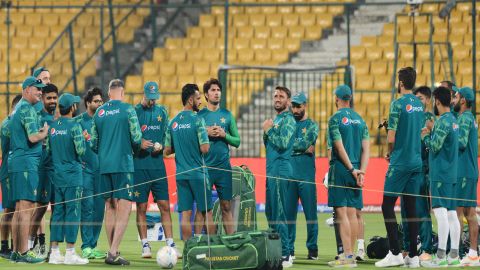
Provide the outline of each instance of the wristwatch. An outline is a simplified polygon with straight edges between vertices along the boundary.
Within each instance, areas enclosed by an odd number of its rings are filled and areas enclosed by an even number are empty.
[[[352,168],[347,171],[350,173],[352,173],[354,171],[354,167],[352,165]]]

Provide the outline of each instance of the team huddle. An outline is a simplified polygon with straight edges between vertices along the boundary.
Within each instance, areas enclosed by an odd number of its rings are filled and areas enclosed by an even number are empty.
[[[211,79],[202,86],[207,105],[201,110],[202,95],[196,83],[182,86],[181,98],[184,109],[170,121],[166,108],[156,103],[160,96],[157,82],[146,82],[142,101],[134,106],[124,103],[124,83],[119,79],[112,80],[108,87],[109,101],[104,103],[102,90],[95,87],[88,90],[83,98],[86,111],[76,116],[82,98],[66,93],[58,97],[58,89],[50,80],[50,72],[42,66],[22,83],[22,93],[12,100],[12,112],[1,125],[2,162],[0,172],[4,213],[2,217],[0,255],[14,262],[64,264],[86,264],[93,259],[104,259],[108,265],[130,265],[129,261],[120,255],[119,246],[127,227],[132,202],[136,203],[136,223],[141,242],[141,258],[152,258],[152,252],[147,237],[146,215],[150,193],[159,208],[167,245],[181,256],[174,243],[164,156],[175,154],[178,209],[181,214],[181,234],[184,242],[197,233],[215,234],[217,229],[212,216],[212,187],[217,191],[224,229],[227,234],[235,233],[232,211],[232,167],[230,161],[229,146],[240,147],[240,139],[235,119],[229,111],[220,107],[223,86],[217,79]],[[386,176],[382,209],[389,240],[390,252],[375,266],[439,267],[480,265],[477,250],[478,225],[475,211],[478,171],[478,127],[471,110],[474,100],[473,90],[467,87],[458,89],[448,82],[432,91],[426,86],[415,88],[416,71],[411,68],[403,68],[398,73],[398,90],[401,97],[391,103],[387,132],[389,169]],[[280,234],[282,246],[282,267],[287,268],[293,265],[295,256],[296,223],[299,199],[302,204],[307,224],[307,260],[318,260],[317,191],[315,177],[315,146],[320,127],[306,115],[308,99],[304,92],[293,95],[287,87],[277,86],[273,95],[273,106],[277,114],[276,118],[264,120],[263,127],[267,169],[265,213],[270,227]],[[328,206],[333,207],[338,256],[328,264],[333,267],[354,267],[365,258],[362,189],[369,157],[370,138],[366,122],[351,108],[353,93],[347,85],[339,85],[334,92],[337,111],[329,118],[327,134],[329,169],[326,179],[328,187]],[[468,221],[471,247],[468,253],[460,260],[460,223],[464,215]],[[404,232],[404,246],[400,248],[394,207],[400,196]],[[50,225],[50,249],[46,248],[43,220],[49,202],[52,210]],[[438,223],[438,250],[433,254],[430,208]],[[109,247],[107,252],[98,251],[97,242],[104,221]],[[80,230],[82,254],[75,254],[75,244]],[[433,94],[435,114],[427,112]],[[62,254],[58,246],[66,241],[66,253]],[[420,235],[422,255],[418,254],[417,239]],[[13,240],[9,246],[9,232]]]

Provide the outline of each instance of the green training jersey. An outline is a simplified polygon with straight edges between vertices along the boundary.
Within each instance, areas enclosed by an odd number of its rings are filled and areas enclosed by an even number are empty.
[[[392,130],[396,131],[395,136],[395,141],[392,153],[390,155],[390,166],[399,166],[407,169],[418,168],[422,164],[421,153],[421,132],[424,122],[424,111],[423,106],[419,99],[414,94],[406,94],[391,103],[388,124],[388,130]]]
[[[165,106],[155,105],[150,108],[145,107],[141,104],[136,104],[135,109],[141,129],[143,139],[152,141],[152,143],[158,142],[164,147],[166,130],[168,126],[168,114]],[[163,157],[163,150],[158,153],[153,153],[153,147],[145,150],[140,149],[134,157],[134,164],[135,170],[154,169],[161,169],[165,167]]]
[[[277,115],[273,122],[273,127],[266,132],[263,137],[266,148],[266,155],[267,175],[276,176],[271,173],[277,171],[282,167],[288,165],[291,169],[290,161],[293,151],[293,147],[294,141],[293,137],[296,127],[296,122],[293,115],[290,111],[286,111]]]
[[[424,141],[423,140],[421,144],[422,150],[421,155],[424,168],[427,168],[428,166],[428,149],[425,145]],[[435,117],[431,112],[425,111],[424,114],[424,127],[426,126],[426,122],[429,121],[435,121]]]
[[[10,133],[15,135],[10,137],[10,152],[8,164],[8,172],[15,172],[38,171],[42,150],[42,142],[31,143],[28,138],[30,136],[39,133],[39,119],[33,105],[24,99],[21,99],[15,108],[12,114],[10,124]]]
[[[296,179],[307,180],[315,180],[315,153],[306,153],[307,149],[313,146],[314,148],[319,132],[319,128],[317,124],[311,119],[308,118],[302,121],[296,121],[296,129],[294,135],[294,140],[292,157],[291,162],[294,175],[293,175]]]
[[[369,140],[369,133],[367,125],[360,115],[350,108],[341,108],[328,120],[328,136],[327,141],[330,141],[331,148],[332,150],[330,163],[337,161],[341,161],[338,155],[337,151],[335,151],[334,143],[337,141],[341,141],[352,164],[360,164],[362,151],[362,140]]]
[[[441,115],[437,120],[430,135],[423,136],[422,139],[429,150],[429,167],[430,165],[429,173],[430,181],[438,181],[446,183],[456,183],[457,179],[458,153],[459,146],[458,141],[458,131],[459,127],[453,115],[449,112],[448,112]]]
[[[458,178],[478,179],[478,125],[471,111],[467,110],[458,116],[457,120],[459,128],[459,146],[458,169]]]
[[[175,156],[177,180],[187,180],[191,179],[198,180],[204,178],[204,170],[200,169],[204,165],[202,155],[200,151],[200,145],[207,144],[209,143],[208,135],[206,128],[205,120],[192,111],[182,111],[171,120],[168,128],[165,142],[165,146],[170,147],[174,150]]]
[[[206,107],[199,111],[198,115],[204,119],[207,127],[214,126],[220,126],[226,133],[226,138],[210,137],[209,136],[210,148],[209,152],[205,156],[205,162],[207,166],[216,167],[230,167],[230,155],[229,144],[238,147],[240,144],[240,139],[235,120],[231,113],[227,109],[220,108],[213,112]]]
[[[136,113],[134,109],[130,104],[124,103],[119,100],[110,100],[96,110],[91,131],[91,139],[90,143],[93,151],[98,153],[99,165],[101,174],[114,173],[134,172],[133,155],[140,147],[141,143],[141,132]]]
[[[82,167],[81,158],[85,153],[86,149],[86,145],[84,137],[82,133],[82,128],[76,119],[61,117],[53,122],[52,121],[47,139],[47,152],[51,155],[53,163],[54,175],[53,183],[55,187],[77,187],[83,185],[82,176]]]
[[[6,117],[8,118],[5,118],[1,125],[0,130],[1,147],[2,155],[2,159],[0,169],[0,179],[6,179],[8,176],[8,157],[10,149],[10,132],[9,130],[10,116]]]
[[[99,166],[98,155],[89,147],[87,147],[85,153],[85,154],[82,158],[82,167],[84,172],[88,173],[93,174],[99,170]],[[91,134],[90,136],[91,129],[93,125],[93,118],[86,112],[85,112],[74,118],[77,123],[79,123],[82,129],[82,132],[88,132],[87,138],[85,138],[87,146],[89,146],[91,139]]]
[[[42,149],[42,155],[39,169],[53,169],[52,159],[50,155],[49,155],[46,150],[45,143],[44,141],[44,146]],[[40,123],[40,127],[41,127],[46,123],[50,126],[51,124],[54,120],[54,115],[49,113],[42,109],[38,114]]]

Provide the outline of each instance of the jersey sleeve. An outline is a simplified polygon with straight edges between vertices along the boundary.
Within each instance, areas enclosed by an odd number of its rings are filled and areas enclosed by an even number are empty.
[[[286,149],[295,131],[296,123],[293,117],[284,117],[282,121],[279,126],[270,128],[266,134],[268,136],[267,140],[278,148],[282,150]]]
[[[237,148],[240,146],[240,136],[237,127],[235,119],[231,113],[230,114],[230,126],[228,131],[226,134],[225,140],[226,140],[228,144],[233,146]]]
[[[200,145],[207,144],[209,143],[208,134],[206,129],[206,125],[205,120],[201,117],[197,117],[196,124],[197,134],[198,140]]]
[[[34,135],[38,133],[39,131],[38,120],[38,116],[36,112],[34,111],[33,107],[23,107],[20,112],[20,118],[22,125],[24,128],[28,136]]]
[[[90,143],[89,147],[90,146],[92,150],[92,151],[98,154],[98,147],[99,139],[98,132],[95,121],[95,117],[90,131],[91,136]]]
[[[331,117],[328,123],[328,137],[331,144],[330,146],[331,148],[333,147],[333,143],[340,140],[341,141],[342,139],[341,134],[339,128],[339,123],[337,117]]]
[[[398,123],[400,118],[401,110],[401,105],[399,101],[397,100],[391,103],[388,121],[388,130],[392,130],[396,131],[398,127]]]
[[[76,152],[78,156],[82,156],[84,155],[86,151],[86,147],[85,140],[82,133],[82,127],[77,123],[76,122],[72,129],[72,133],[73,141],[75,146]]]
[[[133,107],[129,106],[127,110],[128,118],[128,122],[132,147],[135,151],[139,149],[141,144],[142,135],[138,120],[137,115]]]
[[[317,139],[319,130],[318,125],[314,122],[312,121],[308,127],[303,131],[302,132],[302,137],[294,142],[293,149],[295,151],[301,152],[305,152],[310,146],[314,145]]]
[[[423,140],[425,144],[429,149],[429,151],[431,151],[434,153],[438,153],[441,149],[446,138],[449,132],[449,128],[447,124],[446,125],[445,120],[440,120],[435,122],[432,134],[424,136]]]
[[[363,124],[363,129],[362,136],[362,140],[369,140],[370,138],[368,127],[366,123],[364,121]]]
[[[464,114],[463,114],[458,118],[459,130],[459,138],[458,136],[459,144],[459,148],[461,151],[465,150],[468,144],[469,135],[472,123],[472,119],[468,117]]]
[[[331,150],[332,148],[332,144],[328,130],[327,129],[326,136],[327,150]]]
[[[163,106],[162,111],[164,115],[163,125],[162,130],[165,130],[165,133],[163,137],[163,141],[159,143],[163,144],[164,146],[167,140],[167,134],[169,127],[169,116],[166,108],[164,108]]]

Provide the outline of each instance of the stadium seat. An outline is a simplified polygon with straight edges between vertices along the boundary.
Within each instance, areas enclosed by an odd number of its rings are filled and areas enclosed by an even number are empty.
[[[297,26],[299,23],[299,15],[297,14],[283,14],[283,20],[282,18],[283,25],[288,27],[293,26]]]
[[[157,75],[158,73],[158,64],[157,62],[149,61],[145,61],[143,64],[143,70],[142,74],[145,76],[153,75]]]
[[[194,63],[192,62],[178,62],[177,64],[176,62],[177,68],[176,74],[177,76],[192,75],[193,73],[193,67]]]
[[[384,25],[383,30],[383,35],[385,36],[389,36],[393,37],[395,33],[395,25],[392,23],[388,23]]]
[[[319,40],[322,36],[322,30],[323,30],[321,26],[308,26],[310,27],[305,27],[305,37],[303,37],[307,40]]]
[[[233,26],[236,27],[240,27],[249,26],[249,16],[246,14],[238,14],[233,17]]]
[[[453,59],[456,61],[466,60],[467,59],[471,59],[470,56],[470,50],[471,46],[470,46],[460,45],[462,46],[458,46],[453,53]]]
[[[372,48],[368,48],[365,50],[366,54],[366,59],[373,61],[382,59],[383,55],[383,49],[380,47],[370,47]]]
[[[332,26],[333,22],[333,15],[329,14],[317,14],[317,18],[316,19],[317,25],[318,25],[324,28],[328,28]]]
[[[387,74],[388,70],[388,63],[389,62],[383,60],[372,62],[371,61],[370,70],[371,74],[374,75],[383,75]]]
[[[331,14],[335,15],[340,14],[344,12],[344,7],[341,5],[330,5],[332,6],[328,6],[328,12]]]
[[[360,61],[353,63],[353,64],[355,68],[355,73],[357,78],[359,78],[359,75],[368,75],[370,72],[370,63],[367,61]]]
[[[254,59],[254,50],[250,49],[240,49],[239,51],[238,49],[238,54],[237,59],[242,62],[240,63],[245,63],[252,62]]]
[[[223,14],[219,15],[217,15],[215,16],[216,26],[224,28],[225,22],[225,18]],[[229,16],[228,19],[228,25],[231,26],[233,21],[232,16]]]
[[[282,25],[282,16],[279,14],[273,14],[266,17],[266,25],[270,27],[278,27]]]
[[[365,47],[373,47],[377,46],[377,37],[375,36],[365,36],[361,38],[361,44]]]
[[[208,50],[204,50],[203,53],[203,60],[205,61],[216,62],[220,61],[222,57],[221,56],[221,51],[219,50],[210,49]]]
[[[350,54],[351,60],[360,60],[365,58],[365,48],[360,46],[352,46],[350,50]]]
[[[125,87],[127,91],[131,92],[138,91],[141,89],[143,89],[143,78],[142,76],[134,75],[129,75],[126,77],[125,84],[126,84]]]
[[[245,7],[245,13],[248,14],[258,14],[262,12],[261,7],[258,7],[249,6]]]
[[[289,38],[303,39],[305,35],[305,28],[302,26],[290,26],[289,29],[288,34]]]
[[[387,75],[375,75],[374,80],[374,85],[373,89],[378,91],[389,90],[391,89],[391,76]]]
[[[182,48],[182,39],[178,38],[167,38],[165,44],[165,48],[170,50],[173,49],[178,49]]]
[[[190,38],[195,39],[199,39],[203,38],[203,28],[201,27],[190,27],[187,31],[187,36]],[[208,29],[207,27],[206,29]]]
[[[193,66],[193,74],[201,76],[204,75],[210,75],[210,62],[202,61],[204,62],[195,62],[195,64]]]
[[[471,76],[473,72],[473,66],[471,61],[460,61],[458,62],[457,63],[457,73],[458,75],[462,75]]]
[[[277,12],[277,7],[275,6],[263,6],[262,8],[261,6],[262,13],[270,15],[271,14],[276,14]]]
[[[307,27],[310,27],[316,25],[316,17],[314,13],[305,13],[307,14],[302,14],[299,19],[300,21],[300,25]]]
[[[269,38],[267,42],[267,47],[272,50],[276,50],[284,48],[284,39],[282,38]]]
[[[216,23],[215,16],[210,14],[201,14],[199,18],[199,25],[200,27],[207,28],[216,26]]]
[[[267,39],[261,38],[255,38],[250,41],[250,46],[251,48],[256,50],[259,49],[266,49],[267,47]]]
[[[284,47],[290,52],[295,52],[299,50],[301,45],[301,43],[300,39],[289,38],[284,41]]]
[[[370,76],[362,76],[362,78],[357,78],[356,80],[356,84],[355,89],[362,90],[369,90],[372,88],[373,84],[373,78]]]
[[[284,26],[275,26],[277,27],[272,27],[271,32],[271,37],[274,38],[281,38],[285,39],[287,38],[288,28]]]
[[[272,53],[271,50],[265,49],[256,49],[258,50],[254,50],[255,54],[255,61],[263,63],[264,62],[270,61],[272,57]]]
[[[270,32],[271,28],[266,26],[257,26],[259,27],[255,27],[255,37],[258,38],[266,39],[270,37]]]
[[[221,31],[222,31],[221,27],[209,27],[211,28],[206,28],[206,29],[203,33],[204,40],[205,39],[215,39],[221,37]]]
[[[264,26],[266,21],[266,16],[263,14],[250,14],[249,19],[251,27],[252,26],[256,28],[254,29],[257,29],[257,27]]]
[[[165,77],[167,76],[171,76],[175,75],[176,69],[176,64],[173,62],[163,62],[159,64],[160,75]]]
[[[250,40],[247,38],[237,38],[233,40],[233,44],[230,46],[238,50],[241,49],[251,48],[250,47]]]
[[[288,61],[289,55],[289,51],[286,49],[276,49],[272,51],[272,61],[277,61],[275,62],[282,63]]]
[[[241,27],[238,27],[237,30],[237,37],[239,38],[243,38],[250,39],[254,37],[254,28],[251,26],[245,26]]]

